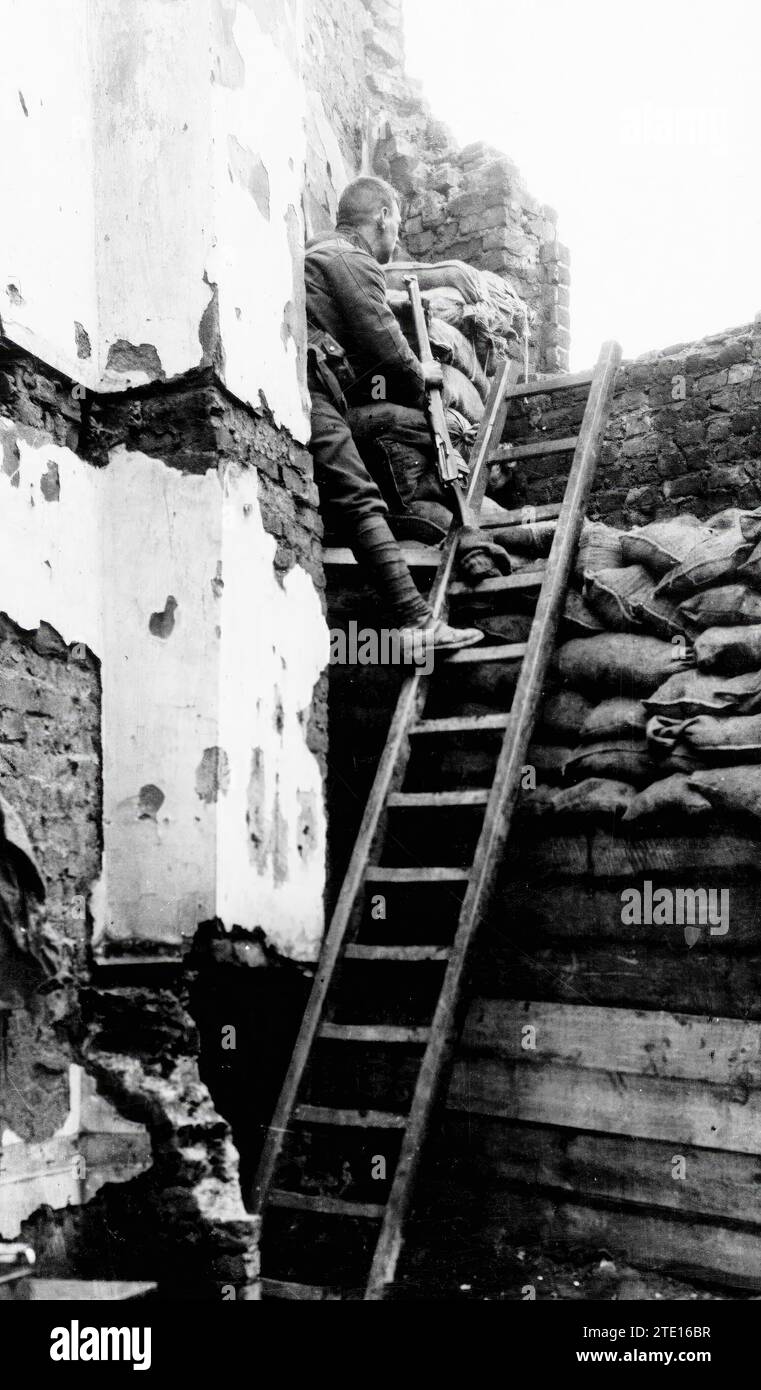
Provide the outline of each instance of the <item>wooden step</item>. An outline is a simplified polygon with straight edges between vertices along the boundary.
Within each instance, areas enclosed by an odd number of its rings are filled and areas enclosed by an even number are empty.
[[[517,662],[523,659],[527,650],[527,643],[519,643],[494,646],[482,645],[475,646],[457,651],[444,659],[447,667],[454,665],[475,665],[484,663],[505,662]]]
[[[579,436],[575,435],[523,444],[515,445],[508,443],[504,443],[497,448],[492,455],[490,462],[495,463],[515,463],[524,459],[547,456],[559,453],[569,453],[575,451]]]
[[[431,1030],[426,1027],[411,1027],[377,1024],[340,1024],[329,1022],[323,1022],[318,1029],[318,1036],[324,1040],[377,1043],[404,1043],[425,1044],[428,1040]]]
[[[349,1296],[348,1292],[336,1288],[285,1281],[261,1278],[261,1291],[265,1298],[270,1298],[291,1301],[340,1301]],[[360,1291],[356,1291],[356,1297],[361,1297]]]
[[[410,737],[447,735],[455,733],[468,733],[477,734],[485,732],[499,732],[505,730],[510,720],[510,713],[473,716],[459,716],[422,720],[411,728]]]
[[[365,881],[369,883],[383,883],[402,884],[467,882],[469,875],[469,869],[445,866],[439,867],[424,866],[413,868],[402,868],[378,866],[369,866],[365,873]]]
[[[540,380],[511,384],[504,392],[504,399],[519,398],[535,394],[542,394],[591,385],[593,374],[593,370],[587,370],[582,372],[557,375]]]
[[[449,597],[459,599],[477,599],[484,596],[510,592],[523,591],[527,592],[541,589],[544,578],[544,570],[537,570],[526,573],[520,572],[515,574],[483,580],[477,587],[460,582],[453,582],[449,590]]]
[[[275,1207],[319,1213],[327,1215],[348,1216],[377,1220],[381,1220],[385,1212],[384,1204],[355,1202],[322,1194],[314,1194],[276,1189],[270,1191],[270,1202]]]
[[[401,542],[400,547],[404,558],[408,566],[413,569],[417,568],[436,569],[441,561],[442,553],[438,548],[419,544],[412,544]],[[323,551],[323,562],[326,568],[358,567],[353,553],[350,549],[342,547],[325,547]]]
[[[294,1111],[294,1119],[300,1123],[364,1129],[403,1129],[406,1125],[406,1116],[387,1111],[342,1109],[304,1104],[299,1104]]]
[[[400,792],[389,794],[387,804],[390,808],[411,810],[420,809],[443,809],[463,807],[479,807],[487,804],[489,794],[488,789],[474,789],[425,792]]]
[[[432,946],[401,946],[355,945],[347,946],[344,955],[345,959],[356,961],[400,962],[404,963],[427,962],[444,962],[450,957],[448,948]]]

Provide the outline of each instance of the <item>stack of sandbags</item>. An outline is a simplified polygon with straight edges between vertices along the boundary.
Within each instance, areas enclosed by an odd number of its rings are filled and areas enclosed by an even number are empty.
[[[538,790],[523,795],[523,814],[617,822],[627,831],[665,831],[683,821],[716,813],[761,816],[761,512],[732,508],[702,522],[688,515],[622,533],[600,523],[585,523],[576,562],[576,636],[560,643],[556,665],[557,690],[545,703],[535,741]],[[546,537],[527,527],[525,536],[517,535],[517,548],[535,555],[546,549]],[[578,612],[589,614],[588,636],[578,626]],[[548,744],[556,749],[552,761],[544,751]],[[568,631],[569,607],[561,637]],[[555,770],[545,775],[551,760]]]
[[[445,364],[444,403],[454,406],[472,422],[480,420],[489,388],[489,379],[514,342],[525,335],[528,309],[502,278],[488,271],[482,271],[456,259],[436,263],[392,262],[385,268],[390,302],[414,351],[418,349],[404,277],[414,274],[420,285],[433,353]]]

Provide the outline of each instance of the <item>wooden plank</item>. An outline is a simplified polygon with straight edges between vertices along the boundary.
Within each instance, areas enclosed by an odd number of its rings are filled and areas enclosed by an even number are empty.
[[[660,947],[651,943],[629,942],[596,944],[585,941],[530,947],[501,940],[499,932],[487,932],[473,968],[473,993],[611,1007],[660,1010],[667,1001],[674,1012],[753,1020],[761,1020],[761,961],[755,956],[717,952],[714,945],[689,948],[683,940]]]
[[[577,1068],[539,1061],[514,1063],[491,1055],[460,1059],[455,1066],[447,1100],[448,1108],[468,1113],[479,1113],[522,1121],[661,1140],[698,1147],[758,1155],[761,1145],[761,1094],[743,1087],[718,1086],[675,1079]]]
[[[342,1301],[348,1296],[346,1291],[339,1289],[293,1282],[263,1278],[261,1282],[261,1290],[264,1298],[292,1301]]]
[[[498,1208],[490,1215],[487,1204],[469,1206],[469,1249],[497,1250],[506,1241],[542,1246],[552,1243],[577,1250],[584,1249],[598,1257],[601,1250],[607,1252],[615,1261],[658,1270],[671,1277],[688,1280],[696,1279],[731,1289],[761,1291],[761,1236],[757,1229],[732,1229],[711,1221],[686,1219],[633,1209],[599,1206],[523,1190],[500,1193]],[[527,1268],[525,1282],[532,1282]]]
[[[532,1067],[538,1060],[577,1068],[726,1085],[761,1086],[761,1025],[734,1019],[565,1004],[542,1001],[520,1001],[478,998],[470,1006],[460,1044],[461,1057],[483,1052]],[[532,1025],[534,1049],[527,1052],[523,1045],[525,1025]]]
[[[545,394],[567,389],[591,385],[594,379],[594,370],[586,370],[581,372],[549,376],[543,380],[539,379],[511,385],[505,393],[507,399],[518,398],[535,394]]]
[[[528,649],[528,644],[519,643],[496,646],[481,645],[460,650],[445,658],[442,663],[446,665],[447,669],[453,666],[470,665],[476,665],[497,662],[516,662],[523,659]]]
[[[447,948],[431,946],[396,946],[350,945],[345,948],[344,958],[351,961],[416,963],[420,962],[442,962],[448,959],[449,952]]]
[[[384,1205],[350,1201],[325,1194],[306,1193],[279,1189],[271,1189],[269,1197],[270,1204],[275,1207],[307,1212],[313,1212],[326,1215],[343,1216],[377,1220],[381,1219],[385,1210]]]
[[[504,443],[497,449],[492,457],[492,463],[514,463],[524,459],[548,456],[559,453],[568,453],[574,451],[578,442],[578,435],[573,435],[555,439],[547,439],[525,444]]]
[[[510,717],[508,713],[500,714],[472,716],[458,716],[446,718],[420,720],[410,731],[412,737],[426,736],[438,736],[459,733],[477,734],[485,732],[502,731],[507,727]]]
[[[513,716],[498,759],[490,797],[445,976],[431,1027],[431,1034],[422,1065],[369,1278],[366,1299],[379,1301],[392,1278],[401,1248],[402,1230],[409,1208],[423,1144],[436,1098],[445,1080],[460,1022],[461,982],[469,961],[476,930],[487,906],[509,830],[532,732],[543,697],[543,688],[552,655],[567,586],[593,478],[621,354],[619,345],[610,342],[603,346],[595,370],[567,486],[565,497],[511,711]]]
[[[450,1202],[461,1210],[468,1206],[469,1194],[478,1193],[479,1204],[493,1217],[497,1215],[505,1185],[542,1188],[572,1196],[575,1201],[598,1200],[761,1225],[761,1160],[759,1156],[714,1151],[671,1142],[523,1124],[497,1119],[449,1114],[437,1150],[442,1176],[434,1182],[443,1213]],[[674,1156],[684,1158],[683,1177],[674,1177]]]
[[[392,793],[387,800],[388,807],[396,809],[436,809],[485,806],[488,799],[488,789],[470,789],[457,791],[405,792]]]
[[[661,924],[642,912],[642,920],[624,925],[622,893],[633,888],[643,892],[643,881],[652,881],[655,889],[670,886],[665,875],[636,877],[614,884],[584,877],[583,841],[558,842],[557,852],[562,861],[559,868],[548,855],[543,877],[538,874],[535,862],[525,866],[527,878],[518,880],[506,875],[499,881],[485,927],[491,947],[494,935],[500,933],[525,949],[561,942],[566,951],[576,944],[585,949],[595,942],[622,951],[647,945],[684,953],[686,948],[685,926],[698,926],[700,949],[710,949],[718,957],[758,947],[760,935],[758,879],[745,882],[716,876],[709,880],[715,895],[726,894],[724,899],[717,895],[691,910],[691,901],[675,897],[673,924]],[[697,868],[671,876],[675,894],[701,882]],[[579,859],[572,864],[576,876],[568,882],[566,875],[570,849],[578,850]],[[699,913],[709,907],[709,921],[701,922]],[[521,872],[520,860],[511,860],[514,871]]]
[[[507,576],[483,580],[476,587],[460,582],[454,582],[450,587],[449,595],[453,599],[475,600],[505,593],[537,591],[541,589],[544,575],[544,570],[528,571],[527,573],[520,571]]]
[[[324,1040],[371,1043],[408,1044],[426,1044],[430,1035],[430,1029],[426,1027],[410,1027],[376,1024],[341,1024],[330,1022],[320,1023],[317,1036]]]
[[[369,866],[365,876],[367,883],[422,884],[431,883],[468,882],[470,872],[467,868],[447,867],[431,867],[401,868],[377,866]]]
[[[155,1282],[133,1281],[85,1280],[44,1278],[30,1277],[27,1285],[30,1301],[129,1301],[141,1299],[154,1292],[158,1286]]]
[[[292,1117],[300,1123],[366,1129],[403,1129],[406,1125],[406,1116],[385,1111],[373,1110],[358,1110],[301,1104],[295,1107]]]
[[[516,872],[527,881],[533,873],[540,881],[548,872],[573,878],[581,872],[592,878],[623,879],[629,887],[646,877],[657,884],[668,878],[679,878],[696,871],[725,877],[761,873],[761,840],[748,834],[731,832],[724,823],[704,822],[694,833],[642,837],[609,833],[590,824],[586,832],[565,830],[562,819],[549,816],[540,824],[514,833],[503,861],[504,876]]]
[[[421,544],[422,543],[400,542],[400,549],[409,568],[437,569],[442,559],[442,552],[440,548]],[[359,570],[354,554],[350,549],[343,547],[325,547],[323,553],[323,562],[326,568],[355,568]]]

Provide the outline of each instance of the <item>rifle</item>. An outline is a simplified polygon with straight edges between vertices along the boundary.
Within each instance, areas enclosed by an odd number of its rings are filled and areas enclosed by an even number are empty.
[[[455,516],[460,526],[477,526],[460,481],[461,475],[467,476],[468,468],[463,457],[454,449],[449,433],[440,388],[428,386],[426,390],[426,412],[435,452],[437,472],[442,483],[453,495]],[[418,279],[413,275],[403,277],[409,296],[418,344],[418,356],[422,364],[433,360]]]

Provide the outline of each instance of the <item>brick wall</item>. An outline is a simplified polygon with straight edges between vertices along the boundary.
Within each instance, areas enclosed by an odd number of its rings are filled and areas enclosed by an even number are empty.
[[[717,334],[695,343],[674,345],[625,363],[619,374],[612,413],[595,482],[591,513],[613,524],[631,526],[684,511],[705,517],[729,505],[761,506],[761,319],[753,323]],[[535,396],[517,405],[506,425],[505,437],[514,441],[539,439],[544,432],[556,437],[576,432],[583,412],[583,392],[565,394],[560,409],[557,397]],[[554,457],[522,462],[516,470],[495,469],[496,496],[513,505],[558,501],[562,496],[565,474]]]

